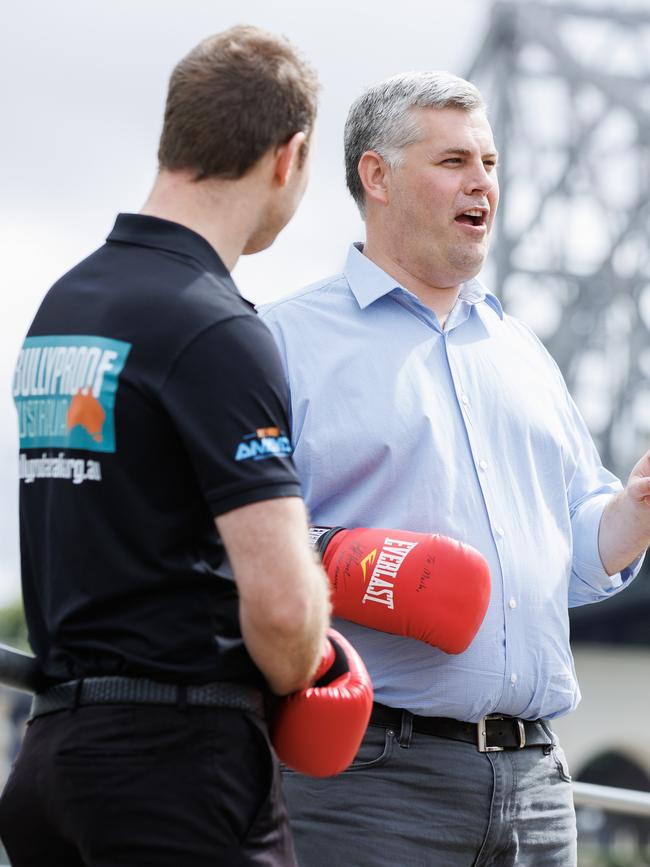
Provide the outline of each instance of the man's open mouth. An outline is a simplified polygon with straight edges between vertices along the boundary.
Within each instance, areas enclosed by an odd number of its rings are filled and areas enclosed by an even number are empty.
[[[478,226],[482,226],[486,224],[488,212],[482,209],[469,209],[459,214],[455,219],[456,221],[467,225]]]

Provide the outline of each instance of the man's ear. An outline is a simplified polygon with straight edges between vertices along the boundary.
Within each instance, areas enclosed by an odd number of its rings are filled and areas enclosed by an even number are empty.
[[[307,144],[307,135],[302,131],[296,133],[283,145],[277,148],[275,156],[275,168],[274,177],[281,187],[286,186],[295,171],[299,170],[304,161]]]
[[[358,165],[358,174],[365,191],[366,200],[372,199],[381,204],[388,204],[389,198],[389,178],[390,168],[378,152],[369,149],[361,155]]]

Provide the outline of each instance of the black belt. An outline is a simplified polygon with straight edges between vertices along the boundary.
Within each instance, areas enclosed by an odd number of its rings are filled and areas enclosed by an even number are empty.
[[[480,752],[491,752],[539,746],[547,746],[553,744],[553,737],[546,721],[540,720],[527,720],[496,714],[485,715],[478,723],[470,723],[442,717],[427,717],[415,715],[405,710],[374,703],[369,725],[377,725],[396,729],[398,734],[406,728],[415,732],[474,744]]]
[[[264,716],[265,707],[262,691],[235,683],[219,682],[189,686],[162,683],[143,678],[109,676],[105,677],[91,677],[57,684],[35,695],[32,702],[30,719],[63,710],[86,705],[125,704],[175,705],[182,708],[187,705],[231,708]]]

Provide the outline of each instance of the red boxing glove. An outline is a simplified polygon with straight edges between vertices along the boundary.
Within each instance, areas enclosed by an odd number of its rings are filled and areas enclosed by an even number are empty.
[[[489,603],[491,583],[488,565],[482,555],[470,546],[444,536],[397,530],[325,528],[313,527],[310,532],[330,580],[332,602],[335,615],[367,627],[420,640],[451,654],[458,654],[466,650],[480,628]]]
[[[317,777],[333,776],[346,769],[358,751],[369,721],[373,699],[373,690],[369,675],[360,657],[349,642],[335,630],[328,629],[324,655],[317,671],[314,685],[285,697],[280,701],[271,724],[272,741],[279,758],[288,766],[304,774]]]

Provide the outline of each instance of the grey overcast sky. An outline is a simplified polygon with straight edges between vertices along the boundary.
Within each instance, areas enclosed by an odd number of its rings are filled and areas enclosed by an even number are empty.
[[[1,125],[0,272],[3,276],[0,302],[0,604],[19,594],[17,499],[17,427],[11,395],[11,375],[16,355],[40,299],[54,279],[102,243],[118,212],[139,210],[157,171],[155,157],[168,77],[174,64],[203,37],[238,23],[254,24],[290,37],[317,69],[323,85],[311,184],[297,216],[269,251],[241,260],[234,273],[243,294],[254,302],[274,299],[341,268],[349,242],[362,237],[362,224],[345,189],[342,165],[342,129],[349,104],[367,85],[403,70],[443,68],[462,75],[476,52],[489,17],[490,0],[412,0],[361,2],[337,0],[318,5],[292,0],[226,2],[195,0],[25,0],[5,5],[0,36]]]

